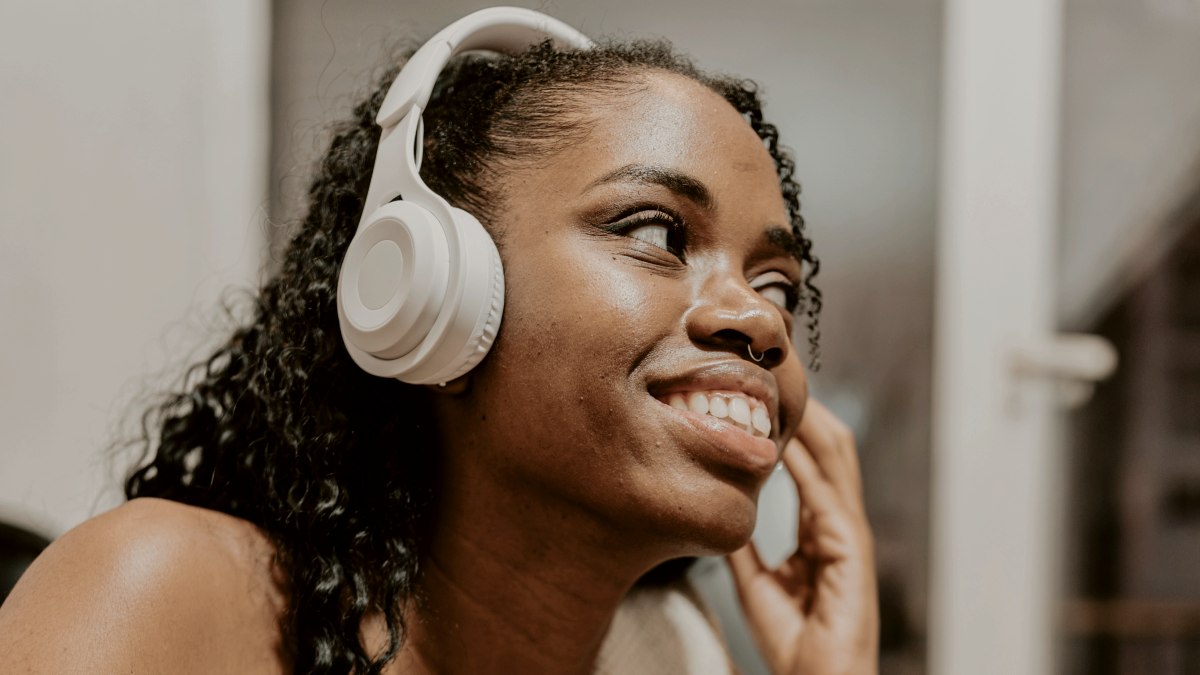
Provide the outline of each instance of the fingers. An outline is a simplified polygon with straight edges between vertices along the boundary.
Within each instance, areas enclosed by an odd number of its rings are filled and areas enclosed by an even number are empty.
[[[810,452],[800,440],[793,438],[787,443],[783,455],[783,460],[796,485],[800,502],[802,506],[812,512],[813,516],[818,518],[832,510],[837,508],[838,498],[830,484],[822,473]]]
[[[790,584],[786,587],[780,583],[781,575],[765,567],[754,543],[750,542],[741,548],[729,554],[726,559],[731,570],[739,601],[752,632],[761,649],[767,654],[779,653],[793,643],[797,624],[797,603],[803,603],[811,594],[807,588],[792,588]]]
[[[798,555],[812,560],[826,562],[845,559],[861,547],[860,542],[866,529],[865,518],[860,506],[850,506],[847,499],[828,481],[810,452],[798,439],[792,439],[784,450],[784,461],[795,482],[803,511],[807,510],[812,516],[799,520]]]
[[[853,435],[848,427],[817,400],[810,397],[796,437],[811,454],[821,474],[845,500],[846,505],[858,511],[862,510],[862,493],[861,474]]]
[[[731,553],[727,557],[730,568],[738,587],[747,587],[756,576],[767,571],[753,541],[750,541],[743,547]]]

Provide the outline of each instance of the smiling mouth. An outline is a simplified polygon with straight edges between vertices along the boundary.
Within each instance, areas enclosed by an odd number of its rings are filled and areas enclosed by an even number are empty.
[[[772,421],[766,405],[758,399],[740,392],[720,391],[694,391],[692,392],[675,392],[658,400],[676,409],[713,418],[758,438],[769,438],[772,428]]]

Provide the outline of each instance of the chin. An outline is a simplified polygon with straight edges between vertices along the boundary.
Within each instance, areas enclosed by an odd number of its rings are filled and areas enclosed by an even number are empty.
[[[668,549],[665,554],[669,557],[723,555],[742,547],[750,538],[756,525],[758,492],[761,486],[756,480],[749,486],[744,480],[735,482],[707,473],[701,479],[683,481],[674,491],[671,499],[660,501],[652,514],[642,514],[644,524],[648,515],[655,525]],[[661,491],[658,496],[660,500],[665,496]]]
[[[714,500],[714,505],[723,504],[721,509],[697,509],[696,515],[703,518],[696,523],[697,539],[701,549],[696,555],[722,555],[741,548],[749,541],[754,531],[757,520],[757,489],[752,497],[747,497],[744,493],[726,486],[729,492],[736,493],[732,500]]]

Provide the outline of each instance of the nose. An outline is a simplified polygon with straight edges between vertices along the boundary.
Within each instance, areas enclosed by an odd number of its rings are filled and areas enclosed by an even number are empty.
[[[687,330],[693,342],[705,349],[725,350],[770,370],[784,361],[791,346],[786,323],[779,308],[748,285],[746,281],[735,275],[712,276],[706,281],[686,317]]]

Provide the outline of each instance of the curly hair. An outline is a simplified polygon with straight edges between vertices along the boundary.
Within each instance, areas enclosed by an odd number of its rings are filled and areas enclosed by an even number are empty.
[[[353,364],[340,339],[336,307],[338,268],[361,215],[379,134],[373,118],[398,68],[392,68],[335,132],[308,192],[308,212],[284,256],[281,270],[260,290],[250,319],[206,360],[191,367],[177,390],[167,393],[145,413],[137,444],[144,454],[124,485],[127,498],[154,496],[220,511],[253,522],[271,541],[287,581],[288,609],[280,621],[285,653],[296,672],[375,673],[395,657],[404,639],[404,605],[413,593],[430,516],[438,435],[426,389],[368,375]],[[615,95],[643,85],[638,73],[656,69],[690,77],[724,96],[758,133],[774,160],[797,244],[793,254],[805,264],[804,294],[811,352],[815,360],[821,295],[812,282],[819,268],[800,213],[793,163],[774,126],[763,120],[759,93],[753,82],[703,74],[664,42],[607,43],[587,51],[556,51],[547,41],[515,56],[459,57],[441,75],[425,117],[424,180],[453,205],[473,212],[501,243],[504,236],[489,219],[500,199],[495,180],[506,167],[541,157],[581,138],[588,132],[576,114],[591,96]],[[386,621],[390,643],[379,653],[370,653],[361,641],[360,626],[367,613],[379,613]]]

